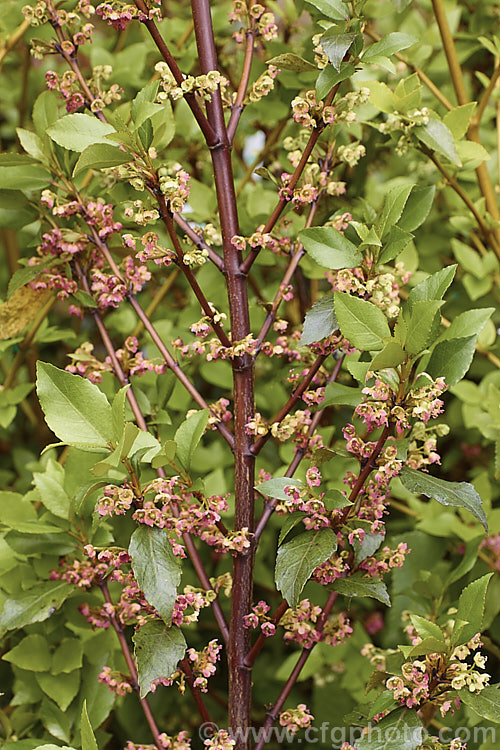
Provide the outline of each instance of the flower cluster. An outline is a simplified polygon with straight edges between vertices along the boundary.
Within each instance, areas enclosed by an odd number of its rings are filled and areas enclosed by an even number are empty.
[[[102,309],[110,307],[116,308],[126,297],[129,293],[133,295],[137,294],[141,290],[145,283],[151,279],[151,273],[146,266],[141,264],[136,265],[132,256],[127,256],[120,265],[122,274],[121,277],[103,271],[95,268],[91,271],[91,290],[96,299],[98,306]]]
[[[279,714],[279,722],[281,726],[286,727],[290,734],[293,735],[302,728],[310,727],[314,717],[308,710],[306,704],[299,704],[296,709],[289,709]]]
[[[52,570],[50,574],[50,580],[63,580],[82,589],[88,589],[108,578],[112,580],[121,580],[120,567],[131,562],[129,554],[125,551],[102,550],[98,552],[92,545],[87,545],[83,548],[89,560],[78,560],[68,561],[61,558],[58,570]]]
[[[165,733],[160,733],[158,736],[158,744],[135,744],[131,741],[127,741],[124,750],[158,750],[158,745],[165,750],[191,750],[191,742],[186,731],[180,731],[176,736],[171,737]]]
[[[234,739],[232,739],[227,730],[218,729],[213,736],[204,740],[204,746],[210,750],[232,750],[236,743]]]
[[[57,91],[65,102],[67,112],[72,113],[77,111],[88,104],[92,112],[97,112],[113,102],[120,100],[123,91],[117,84],[113,84],[105,90],[102,83],[112,75],[112,67],[108,65],[94,67],[92,75],[88,82],[93,98],[89,103],[81,90],[80,83],[74,71],[66,71],[61,75],[49,70],[45,75],[47,87],[51,90]],[[89,23],[80,33],[84,35],[86,27],[90,27],[90,34],[93,28]]]
[[[250,88],[246,98],[247,102],[255,103],[259,101],[270,93],[274,89],[275,79],[280,71],[276,66],[269,65],[266,71],[260,75]]]
[[[315,90],[308,90],[303,97],[298,96],[293,99],[291,104],[294,121],[303,127],[309,129],[315,129],[321,120],[324,125],[332,124],[336,118],[336,109],[332,106],[325,106],[322,101],[317,99]]]
[[[330,645],[335,646],[346,641],[353,632],[349,620],[343,612],[329,618],[324,624],[322,629],[318,629],[318,622],[322,614],[322,609],[318,606],[311,603],[308,599],[303,599],[295,609],[288,609],[277,624],[285,629],[284,640],[288,643],[296,643],[305,648],[309,648],[321,640]]]
[[[109,355],[102,362],[97,359],[93,353],[94,346],[89,342],[84,342],[72,353],[68,355],[73,362],[65,368],[68,372],[80,375],[95,383],[101,383],[103,372],[113,372],[113,364]],[[145,357],[143,353],[138,350],[138,343],[136,337],[128,337],[123,348],[116,350],[115,355],[122,368],[123,372],[128,376],[140,376],[148,372],[162,373],[165,369],[164,363],[158,363]]]
[[[391,569],[400,567],[404,564],[405,558],[411,551],[408,547],[406,543],[403,542],[398,544],[397,549],[391,550],[388,546],[384,546],[379,557],[369,557],[362,561],[359,566],[361,570],[365,571],[368,576],[373,577],[381,577]]]
[[[147,15],[138,9],[135,5],[122,2],[121,0],[111,0],[111,2],[104,2],[97,6],[96,11],[99,16],[115,29],[120,31],[126,29],[127,25],[134,19],[141,21],[152,19],[161,20],[161,13],[160,8],[150,8]],[[154,0],[156,3],[160,0]]]
[[[192,648],[187,649],[186,653],[186,657],[189,661],[193,678],[193,687],[197,688],[203,692],[208,692],[208,680],[216,671],[216,663],[220,658],[219,654],[222,648],[215,638],[201,651],[197,651]],[[183,694],[185,690],[185,675],[180,668],[167,677],[157,679],[151,683],[151,691],[154,692],[159,685],[168,686],[177,683],[179,691]]]
[[[399,113],[392,113],[388,115],[385,121],[378,126],[379,132],[388,134],[401,132],[401,134],[395,148],[396,153],[400,156],[405,155],[413,142],[413,128],[425,125],[429,122],[430,116],[429,111],[426,106],[420,109],[416,109],[405,114]]]
[[[239,22],[244,26],[232,35],[235,41],[239,43],[244,41],[247,29],[251,28],[255,34],[261,37],[266,41],[271,41],[277,38],[278,30],[273,13],[266,11],[265,7],[259,3],[252,3],[247,4],[244,0],[233,0],[232,9],[229,18],[231,22]]]
[[[261,623],[261,632],[266,637],[272,636],[276,631],[276,626],[267,615],[270,610],[269,605],[262,600],[252,607],[251,613],[243,618],[243,627],[248,628],[256,628]]]
[[[187,94],[195,93],[202,97],[205,101],[210,101],[213,93],[220,87],[224,88],[228,86],[228,80],[217,70],[209,71],[205,74],[197,76],[190,75],[185,77],[182,82],[178,84],[166,63],[162,61],[157,63],[154,68],[160,76],[163,91],[158,92],[157,98],[160,103],[166,101],[169,97],[175,101],[180,99]]]
[[[178,162],[170,165],[158,168],[158,183],[161,192],[168,201],[172,212],[181,212],[188,199],[190,191],[189,180],[189,175]]]
[[[135,223],[141,226],[144,226],[150,222],[155,222],[160,218],[159,211],[155,208],[149,208],[145,206],[142,200],[138,199],[125,207],[124,214],[127,218],[131,218]]]
[[[236,342],[230,347],[226,347],[221,344],[218,339],[214,338],[204,341],[195,341],[190,344],[184,344],[183,340],[178,338],[171,342],[173,348],[181,353],[182,356],[191,357],[194,355],[204,355],[207,361],[213,361],[219,359],[224,360],[228,359],[230,360],[245,354],[254,354],[256,345],[256,341],[250,333],[245,339]]]
[[[107,686],[111,691],[120,696],[124,696],[128,693],[131,693],[133,689],[127,676],[119,672],[112,670],[109,666],[104,666],[98,677],[98,682]]]
[[[411,273],[405,271],[402,262],[396,263],[395,269],[390,272],[380,273],[372,273],[372,265],[367,258],[367,270],[360,267],[327,272],[326,277],[330,283],[333,291],[342,291],[369,301],[381,309],[390,320],[398,316],[400,301],[399,292],[400,286],[406,284],[411,277]]]

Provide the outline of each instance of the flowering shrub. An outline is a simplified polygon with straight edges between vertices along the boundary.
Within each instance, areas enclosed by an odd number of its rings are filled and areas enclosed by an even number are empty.
[[[491,750],[499,745],[500,525],[498,510],[500,462],[500,361],[497,341],[500,244],[497,144],[500,41],[494,32],[499,10],[490,1],[443,5],[443,0],[246,2],[95,1],[8,0],[1,26],[0,225],[5,261],[2,267],[0,430],[0,635],[2,639],[0,745],[4,749],[244,750],[304,742],[347,750]]]

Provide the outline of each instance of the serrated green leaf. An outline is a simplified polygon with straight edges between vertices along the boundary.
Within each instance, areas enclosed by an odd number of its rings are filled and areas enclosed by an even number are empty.
[[[177,445],[177,455],[181,461],[185,468],[189,469],[190,463],[194,452],[205,430],[208,421],[209,413],[208,409],[198,411],[182,423],[176,432],[174,439]]]
[[[331,270],[335,270],[347,268],[353,268],[360,265],[363,259],[363,255],[358,250],[356,246],[351,242],[340,232],[332,227],[313,227],[299,232],[299,238],[309,255],[320,265]]]
[[[411,313],[407,324],[408,328],[406,339],[405,349],[411,354],[418,354],[424,350],[428,345],[430,341],[433,324],[440,309],[444,303],[442,300],[428,300],[426,301],[415,301],[410,309]]]
[[[448,386],[454,385],[462,379],[469,369],[474,355],[477,336],[473,335],[465,338],[456,338],[442,341],[437,344],[433,350],[429,361],[427,365],[426,370],[432,378],[443,377]]]
[[[327,18],[334,20],[347,20],[349,17],[349,11],[346,3],[342,2],[342,0],[305,0],[308,4],[312,5],[316,8]]]
[[[181,575],[181,568],[180,559],[174,555],[173,549],[166,531],[154,527],[140,525],[133,533],[130,541],[129,552],[135,577],[148,602],[155,608],[166,623],[170,625],[173,608]]]
[[[303,532],[290,541],[282,545],[278,550],[276,562],[275,575],[276,586],[288,603],[293,608],[297,606],[300,594],[315,568],[327,561],[337,548],[337,539],[335,533],[329,528]]]
[[[87,705],[86,700],[84,700],[81,714],[80,723],[82,750],[98,750],[98,746],[96,740],[89,718],[87,711]]]
[[[418,39],[414,36],[408,34],[397,32],[393,32],[373,44],[365,50],[361,58],[363,62],[368,62],[381,56],[388,57],[417,43]]]
[[[406,360],[407,356],[403,348],[399,342],[393,339],[392,339],[387,342],[382,350],[375,355],[370,365],[370,370],[374,371],[389,368],[394,368]]]
[[[412,232],[422,225],[429,214],[433,204],[435,195],[435,185],[428,187],[414,187],[407,201],[402,214],[398,222],[398,226],[405,231]]]
[[[440,335],[440,340],[446,340],[458,338],[467,338],[471,336],[477,336],[486,324],[495,311],[495,308],[489,307],[464,311],[460,314],[452,321],[450,326]]]
[[[430,119],[426,125],[415,127],[413,131],[419,140],[427,146],[431,150],[446,157],[449,161],[458,166],[462,165],[457,153],[453,136],[451,132],[444,122],[436,119]]]
[[[421,471],[405,467],[400,475],[403,485],[411,492],[424,495],[429,498],[433,498],[442,505],[463,508],[469,511],[477,518],[487,531],[488,529],[486,516],[480,496],[472,485],[466,482],[449,482]]]
[[[439,300],[443,298],[446,291],[452,282],[456,272],[457,265],[453,264],[438,271],[428,277],[413,288],[409,295],[408,301],[410,305],[419,300]]]
[[[300,346],[306,346],[323,339],[329,336],[337,330],[338,326],[334,309],[333,295],[329,294],[317,301],[313,306],[306,314],[302,333],[300,341]]]
[[[384,345],[383,339],[390,337],[390,331],[386,317],[380,309],[371,303],[343,292],[335,292],[334,297],[335,311],[338,323],[343,336],[349,340],[354,346],[362,351],[374,351],[382,349]]]
[[[116,131],[110,124],[102,122],[94,116],[81,113],[74,113],[65,116],[53,123],[47,130],[47,134],[59,145],[66,149],[78,152],[82,152],[89,146],[97,144],[108,144],[111,142],[105,137]]]
[[[332,405],[345,405],[354,407],[358,405],[363,398],[362,389],[354,387],[346,386],[336,382],[328,383],[325,389],[324,399],[321,403],[321,408]]]
[[[368,597],[376,599],[389,607],[391,606],[389,595],[385,584],[381,579],[365,578],[363,574],[356,573],[346,578],[339,578],[330,586],[335,590],[347,597]]]
[[[498,684],[485,687],[478,693],[471,693],[468,689],[464,689],[459,692],[460,700],[467,706],[472,709],[475,713],[489,721],[496,723],[500,723],[500,686]]]
[[[415,614],[411,614],[410,617],[412,623],[418,634],[422,639],[429,638],[433,638],[442,642],[444,647],[444,637],[441,628],[435,623],[420,616]]]
[[[454,644],[467,642],[477,633],[481,633],[484,612],[487,588],[493,573],[489,573],[485,575],[469,584],[462,592],[459,599],[455,621],[455,625],[452,634],[452,641]]]
[[[98,170],[117,166],[131,161],[131,157],[128,153],[113,145],[104,143],[98,143],[87,146],[82,152],[73,170],[73,176],[76,176],[83,171],[90,169]]]
[[[135,648],[135,656],[137,661],[138,677],[141,698],[145,697],[151,690],[151,683],[158,679],[170,677],[176,669],[179,660],[183,658],[186,648],[186,643],[180,628],[174,626],[168,627],[162,622],[155,620],[149,622],[137,629],[133,637]]]
[[[3,607],[0,616],[0,636],[9,630],[21,628],[29,624],[43,621],[52,615],[69,596],[73,589],[71,585],[62,581],[51,581],[38,584],[35,590],[30,590],[17,597],[7,598],[3,603]]]
[[[321,36],[320,43],[329,60],[337,72],[339,72],[341,64],[347,52],[353,43],[356,37],[356,33],[335,33],[335,30],[330,30]]]

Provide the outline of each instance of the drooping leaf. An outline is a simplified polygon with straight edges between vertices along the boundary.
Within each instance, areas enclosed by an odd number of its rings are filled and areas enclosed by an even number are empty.
[[[474,354],[477,335],[461,338],[455,338],[439,342],[433,350],[431,356],[427,365],[426,370],[432,378],[444,377],[447,385],[452,386],[459,382],[469,370]]]
[[[400,475],[401,480],[406,488],[412,492],[434,499],[441,504],[447,506],[460,507],[470,511],[488,531],[487,521],[481,498],[472,484],[465,482],[450,482],[430,475],[424,472],[405,467]]]
[[[384,345],[383,339],[390,337],[390,331],[386,317],[380,309],[371,303],[343,292],[335,292],[334,297],[336,317],[343,336],[349,340],[355,347],[363,351],[380,350]]]
[[[289,498],[283,490],[287,486],[303,487],[304,485],[301,481],[294,478],[282,477],[276,477],[262,482],[255,486],[255,488],[259,493],[281,500],[285,500]]]
[[[276,586],[291,607],[297,606],[300,594],[315,568],[327,560],[337,548],[337,538],[333,531],[327,527],[322,529],[303,532],[290,541],[282,545],[278,550],[276,562],[275,575]]]
[[[78,152],[82,152],[89,146],[97,144],[110,144],[110,141],[104,137],[116,131],[110,124],[102,122],[94,116],[81,113],[73,113],[65,116],[58,120],[48,127],[47,134],[59,145],[66,149]]]
[[[293,53],[283,53],[267,61],[267,64],[271,64],[281,69],[296,72],[313,71],[317,71],[317,67],[313,64],[301,57]]]
[[[347,597],[368,597],[373,598],[381,602],[387,606],[391,606],[389,595],[385,584],[381,579],[365,578],[362,574],[356,573],[346,578],[339,578],[331,585],[333,589]]]
[[[457,153],[453,136],[451,132],[444,122],[437,119],[430,119],[427,124],[414,128],[414,132],[418,139],[430,149],[444,156],[455,165],[462,166],[462,165]]]
[[[170,624],[174,604],[181,575],[180,559],[174,555],[173,549],[166,531],[153,527],[140,525],[133,533],[130,541],[129,552],[135,577],[148,602],[155,608],[166,623]]]
[[[470,310],[462,312],[452,321],[450,326],[441,334],[440,339],[444,340],[460,338],[469,338],[467,337],[478,335],[492,315],[495,311],[494,307],[483,308]]]
[[[174,438],[177,445],[177,454],[183,465],[187,468],[189,468],[194,451],[200,441],[206,427],[208,421],[209,413],[209,409],[204,409],[193,414],[179,426]]]
[[[30,624],[43,621],[52,615],[68,597],[72,593],[73,589],[71,585],[62,581],[49,581],[38,584],[34,590],[29,590],[16,597],[9,597],[4,601],[2,611],[0,615],[0,636],[9,630],[18,629]]]
[[[181,630],[177,626],[168,627],[163,623],[157,620],[147,622],[144,626],[137,629],[133,637],[135,648],[135,655],[137,662],[138,677],[141,698],[145,697],[151,690],[151,683],[158,679],[170,677],[176,669],[179,660],[183,658],[186,648],[186,643]]]
[[[329,30],[320,38],[320,43],[324,51],[335,70],[339,71],[342,62],[347,52],[353,43],[356,37],[356,33],[343,33],[339,34]]]
[[[37,393],[48,425],[58,438],[68,444],[79,447],[90,446],[106,447],[114,440],[111,407],[105,396],[96,385],[81,377],[59,369],[50,364],[38,361],[37,366]]]
[[[471,693],[468,689],[464,689],[459,692],[459,696],[462,702],[480,716],[488,721],[496,723],[500,723],[500,685],[496,684],[485,687],[478,693]]]
[[[368,732],[356,740],[356,750],[417,750],[422,744],[425,738],[424,727],[416,711],[405,708],[399,708],[388,715],[379,722],[368,728]]]
[[[84,149],[75,166],[73,172],[74,177],[83,171],[90,169],[98,170],[116,166],[129,162],[131,159],[130,155],[125,151],[108,143],[93,143]]]
[[[338,326],[334,309],[333,295],[329,294],[317,301],[313,306],[306,314],[302,333],[300,341],[300,346],[306,346],[323,339],[329,336],[337,330]]]
[[[365,50],[362,56],[362,62],[368,62],[380,57],[388,57],[409,47],[417,43],[418,39],[414,36],[408,34],[397,32],[393,32],[373,44]]]
[[[299,237],[309,255],[320,265],[326,268],[333,270],[348,268],[353,268],[360,265],[363,259],[363,255],[359,251],[355,245],[351,242],[340,232],[332,227],[313,227],[299,232]]]

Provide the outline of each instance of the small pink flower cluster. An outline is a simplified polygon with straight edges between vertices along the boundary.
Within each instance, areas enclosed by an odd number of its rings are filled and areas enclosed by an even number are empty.
[[[98,677],[98,682],[105,685],[113,692],[117,695],[122,696],[132,692],[133,689],[128,678],[120,672],[114,671],[109,666],[104,666]]]
[[[331,514],[327,510],[323,502],[324,493],[315,494],[310,492],[309,488],[300,488],[294,485],[288,485],[283,489],[288,499],[278,501],[275,507],[275,511],[279,514],[293,513],[299,511],[307,514],[301,521],[307,529],[318,529],[330,526],[332,518]]]
[[[266,11],[265,7],[259,3],[251,3],[247,4],[244,0],[233,0],[232,9],[229,15],[230,22],[239,22],[244,26],[233,34],[233,38],[239,43],[243,42],[245,38],[247,29],[252,26],[256,34],[260,36],[266,41],[272,41],[277,38],[278,30],[273,13]]]
[[[367,268],[358,267],[351,269],[342,269],[338,271],[328,271],[325,276],[331,285],[332,291],[342,291],[369,301],[381,309],[389,319],[395,318],[399,312],[400,300],[399,291],[401,286],[407,284],[412,274],[405,271],[402,263],[398,262],[395,268],[390,272],[378,274],[372,271],[373,260],[367,258],[365,264]]]
[[[287,201],[291,201],[294,206],[307,205],[312,203],[317,200],[319,193],[318,188],[309,182],[305,182],[299,187],[293,189],[289,187],[293,175],[286,172],[282,172],[280,180],[282,185],[279,191],[280,198]]]
[[[262,600],[252,607],[252,612],[243,618],[243,628],[256,628],[261,623],[261,631],[264,636],[267,637],[274,635],[276,631],[276,627],[267,614],[270,610],[269,604]]]
[[[142,288],[145,283],[150,280],[151,274],[145,265],[140,265],[136,266],[131,256],[127,256],[121,263],[121,268],[123,275],[122,279],[112,274],[106,273],[97,269],[93,269],[91,273],[91,289],[96,298],[99,307],[103,309],[110,307],[117,308],[129,293],[133,295],[137,294]]]
[[[194,679],[193,686],[204,692],[208,692],[208,680],[216,671],[216,663],[220,658],[219,653],[223,647],[217,643],[217,639],[213,639],[202,651],[199,652],[192,648],[187,649],[186,656],[189,661]],[[183,694],[185,690],[185,684],[184,673],[178,668],[173,674],[168,677],[158,679],[151,683],[151,691],[154,693],[158,686],[162,685],[168,687],[177,682],[179,691]]]
[[[113,485],[106,485],[103,490],[103,494],[99,499],[96,506],[96,512],[101,516],[124,515],[131,507],[134,501],[134,493],[132,489],[126,485],[120,487]]]
[[[103,550],[99,552],[91,545],[85,545],[84,550],[90,560],[82,560],[60,560],[58,570],[52,570],[50,574],[50,580],[64,580],[83,589],[87,589],[100,583],[107,578],[114,580],[120,580],[120,567],[131,562],[130,557],[126,551],[115,552],[110,550]]]
[[[286,727],[292,736],[297,733],[300,729],[310,727],[314,717],[307,708],[306,704],[299,704],[296,709],[289,709],[283,712],[279,716],[279,722],[281,726]]]
[[[322,634],[322,640],[329,645],[336,646],[346,641],[353,634],[353,629],[345,613],[341,612],[335,617],[326,621]]]
[[[122,589],[119,600],[114,604],[107,602],[99,607],[90,607],[87,602],[80,605],[79,610],[93,628],[108,628],[112,617],[124,626],[129,625],[143,625],[152,617],[160,617],[155,609],[147,602],[132,573],[126,573],[118,570],[114,579],[121,585]]]
[[[65,102],[67,113],[73,113],[82,108],[85,104],[85,98],[81,92],[79,83],[77,79],[76,74],[72,71],[66,71],[60,76],[54,71],[47,71],[45,75],[46,84],[49,90],[57,91]],[[91,23],[86,26],[92,31],[94,27]]]
[[[234,739],[232,739],[227,730],[218,729],[213,736],[204,740],[204,746],[210,750],[232,750],[236,743]]]
[[[125,30],[128,24],[134,19],[141,21],[152,19],[161,20],[161,15],[160,8],[150,8],[148,15],[137,9],[135,5],[123,3],[121,0],[111,0],[111,2],[104,2],[97,6],[96,11],[107,23],[117,30]]]
[[[295,609],[288,609],[280,620],[278,624],[284,628],[285,632],[284,638],[285,642],[294,642],[305,648],[309,648],[320,640],[330,645],[335,646],[345,642],[354,631],[345,613],[340,613],[329,618],[321,631],[317,629],[316,625],[322,613],[321,607],[311,604],[308,599],[303,599]]]
[[[332,106],[324,106],[323,102],[317,100],[316,94],[315,90],[307,90],[303,97],[298,96],[293,99],[291,103],[294,121],[299,124],[308,129],[315,129],[321,120],[324,125],[332,124],[335,120],[335,108]]]
[[[183,593],[178,595],[175,602],[172,617],[172,623],[177,626],[186,625],[198,621],[199,613],[201,609],[209,606],[215,597],[215,591],[206,591],[202,589],[195,589],[190,586],[186,586]]]
[[[245,354],[254,355],[256,346],[256,341],[250,333],[246,338],[241,341],[236,342],[230,347],[226,347],[221,344],[218,339],[214,338],[204,341],[195,341],[189,344],[184,344],[183,340],[178,338],[171,342],[172,347],[176,350],[183,356],[190,358],[195,355],[205,356],[207,361],[224,360],[230,360]]]
[[[166,733],[160,733],[158,736],[159,743],[164,750],[191,750],[191,740],[189,739],[187,731],[183,730],[173,737],[168,736]],[[135,744],[129,740],[126,744],[124,750],[158,750],[158,745],[154,744]]]
[[[151,232],[147,232],[139,239],[142,245],[142,249],[138,250],[135,255],[136,259],[142,264],[152,261],[159,266],[169,266],[174,261],[175,257],[174,253],[159,244],[160,240],[158,234]],[[137,250],[137,243],[139,238],[134,238],[131,234],[127,233],[122,236],[125,247]]]
[[[359,567],[366,572],[369,577],[381,577],[390,570],[394,568],[400,568],[404,564],[405,558],[411,551],[405,542],[401,542],[395,550],[391,550],[387,545],[382,550],[381,557],[369,557],[362,561]]]
[[[253,249],[266,249],[276,254],[285,251],[288,255],[289,247],[289,238],[274,238],[271,233],[262,233],[264,225],[260,225],[254,233],[248,237],[237,235],[233,236],[231,242],[236,249],[242,252],[247,248],[247,245]]]
[[[324,586],[335,581],[335,580],[344,576],[350,570],[347,560],[348,553],[343,551],[339,554],[333,555],[326,561],[316,568],[313,572],[311,579]]]

